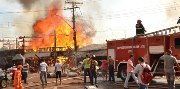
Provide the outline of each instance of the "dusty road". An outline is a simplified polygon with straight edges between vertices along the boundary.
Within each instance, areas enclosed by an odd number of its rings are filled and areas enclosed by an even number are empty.
[[[34,74],[29,74],[28,81],[28,86],[27,84],[23,84],[24,88],[27,89],[84,89],[84,87],[89,86],[93,88],[91,89],[113,89],[111,88],[116,89],[123,89],[123,84],[125,83],[118,78],[116,78],[116,83],[111,82],[107,81],[102,81],[104,80],[100,77],[98,77],[98,88],[93,87],[95,86],[90,86],[90,84],[89,83],[85,84],[83,82],[83,78],[82,76],[74,77],[64,77],[62,78],[62,82],[61,86],[59,82],[56,86],[55,79],[56,78],[48,78],[48,82],[47,86],[45,86],[43,87],[40,82],[39,75],[38,73],[32,73]],[[153,82],[149,85],[149,89],[167,89],[166,79],[163,77],[156,77]],[[129,88],[132,89],[138,89],[138,87],[135,83],[131,82],[129,84]],[[180,89],[180,78],[176,78],[176,89]],[[8,85],[8,87],[4,89],[13,89],[13,86],[12,85]]]

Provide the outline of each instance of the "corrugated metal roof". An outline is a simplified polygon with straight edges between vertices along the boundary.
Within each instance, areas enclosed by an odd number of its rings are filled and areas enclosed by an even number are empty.
[[[106,49],[107,47],[107,45],[105,44],[91,44],[93,45],[89,45],[79,49],[78,51],[86,51],[99,50]]]

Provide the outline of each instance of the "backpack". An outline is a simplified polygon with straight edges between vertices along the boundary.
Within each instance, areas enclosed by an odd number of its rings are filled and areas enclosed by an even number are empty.
[[[96,65],[93,63],[91,63],[90,68],[90,70],[96,70]]]
[[[151,82],[154,77],[152,73],[151,74],[151,70],[147,67],[147,63],[145,67],[144,67],[141,65],[143,69],[142,76],[141,74],[141,79],[142,83],[147,84]]]

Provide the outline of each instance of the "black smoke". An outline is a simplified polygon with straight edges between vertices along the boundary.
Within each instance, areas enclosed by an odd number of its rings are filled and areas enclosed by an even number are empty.
[[[39,0],[18,0],[25,9],[30,10],[33,4]]]

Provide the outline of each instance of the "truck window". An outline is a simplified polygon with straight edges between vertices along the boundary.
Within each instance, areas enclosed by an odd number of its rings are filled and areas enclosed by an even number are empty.
[[[175,38],[175,48],[180,49],[180,38]]]

